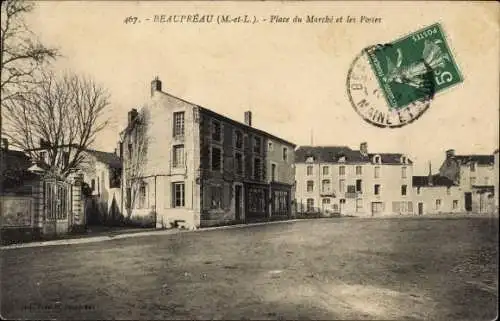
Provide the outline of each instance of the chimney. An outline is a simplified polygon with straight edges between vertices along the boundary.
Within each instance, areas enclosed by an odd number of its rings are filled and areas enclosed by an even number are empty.
[[[8,139],[6,138],[2,138],[2,145],[3,149],[8,150],[9,144]]]
[[[450,158],[455,156],[455,151],[454,149],[450,149],[446,151],[446,158]]]
[[[128,123],[129,125],[134,121],[138,114],[137,110],[135,109],[130,109],[132,110],[128,112]]]
[[[250,111],[246,111],[244,114],[244,120],[246,125],[251,127],[252,125],[252,112]]]
[[[432,167],[430,160],[429,162],[429,166],[428,181],[428,185],[431,186],[433,185]]]
[[[162,91],[162,83],[159,79],[157,75],[154,80],[151,83],[151,96],[153,96],[155,91]]]
[[[367,156],[368,154],[368,147],[367,142],[362,142],[360,145],[360,151],[363,156]]]

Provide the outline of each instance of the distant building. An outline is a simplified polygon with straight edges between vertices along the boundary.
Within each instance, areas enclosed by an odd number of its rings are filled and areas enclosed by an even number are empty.
[[[402,214],[413,213],[412,188],[413,162],[403,153],[369,153],[367,143],[360,143],[360,150],[353,150],[346,146],[299,146],[295,153],[296,179],[296,205],[298,213],[313,213],[367,216],[377,216],[389,214]]]
[[[157,227],[169,227],[176,224],[186,224],[189,228],[236,221],[267,219],[273,216],[287,216],[291,214],[291,203],[293,196],[294,171],[293,166],[295,145],[283,139],[252,127],[252,112],[245,112],[245,124],[163,92],[161,80],[156,79],[151,82],[151,98],[139,112],[135,108],[129,112],[127,128],[121,133],[121,148],[124,167],[123,180],[124,210],[131,219],[142,220],[146,218],[155,221]]]
[[[451,149],[446,151],[446,157],[439,170],[439,174],[451,180],[454,184],[458,185],[462,195],[461,199],[464,203],[463,207],[465,211],[478,213],[487,212],[493,212],[495,205],[494,197],[495,191],[495,175],[495,155],[456,155],[455,150]]]
[[[498,215],[499,211],[499,200],[500,196],[499,191],[499,182],[500,178],[499,171],[500,162],[499,149],[494,150],[494,167],[495,165],[494,174],[494,192],[495,206],[496,212]]]
[[[413,176],[412,192],[416,207],[415,214],[421,215],[428,214],[453,213],[464,212],[464,205],[463,194],[460,189],[461,188],[448,178],[437,174],[431,174],[427,176]]]

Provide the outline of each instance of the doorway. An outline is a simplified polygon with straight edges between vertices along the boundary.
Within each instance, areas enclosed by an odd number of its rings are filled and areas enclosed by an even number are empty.
[[[346,200],[344,199],[340,199],[339,203],[339,207],[340,215],[344,215],[345,213],[345,206]]]
[[[375,216],[375,214],[382,212],[383,206],[382,202],[372,202],[371,205],[371,215],[374,216]]]
[[[424,210],[423,207],[424,209],[424,204],[421,202],[419,202],[418,205],[418,215],[423,215]]]
[[[466,192],[465,194],[464,192],[465,202],[465,210],[469,212],[472,211],[472,193],[470,192]]]
[[[235,185],[235,219],[239,221],[240,219],[241,221],[242,207],[242,189],[241,185]]]

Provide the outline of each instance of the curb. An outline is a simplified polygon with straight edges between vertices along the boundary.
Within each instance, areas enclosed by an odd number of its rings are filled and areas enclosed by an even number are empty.
[[[100,242],[113,240],[146,236],[163,235],[167,235],[190,232],[200,232],[217,230],[232,229],[245,227],[275,224],[282,223],[290,223],[298,221],[310,220],[308,219],[293,219],[289,220],[264,222],[244,224],[210,227],[193,230],[187,230],[175,229],[140,232],[121,234],[110,236],[97,236],[93,237],[57,240],[15,244],[0,247],[0,250],[6,250],[22,248],[44,247],[47,246],[64,245],[83,244]]]

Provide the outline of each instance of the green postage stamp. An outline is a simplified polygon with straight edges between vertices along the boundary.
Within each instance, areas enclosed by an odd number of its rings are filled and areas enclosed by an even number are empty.
[[[425,112],[436,94],[462,82],[463,78],[451,52],[441,25],[436,23],[392,42],[367,48],[355,59],[349,71],[347,82],[348,94],[354,109],[367,121],[379,127],[401,127],[413,121]]]

